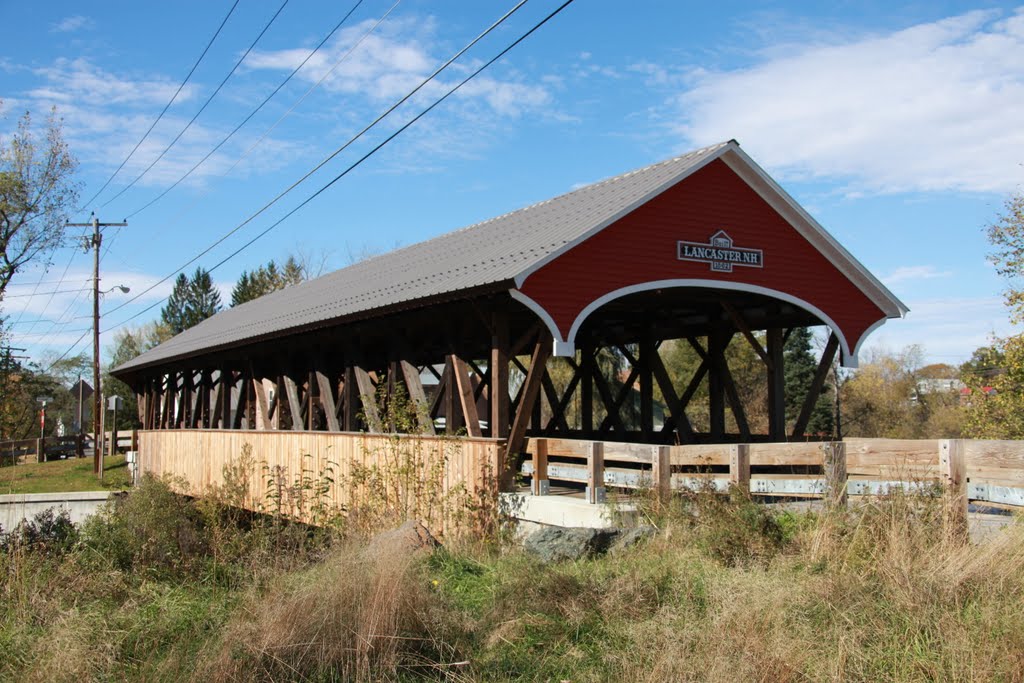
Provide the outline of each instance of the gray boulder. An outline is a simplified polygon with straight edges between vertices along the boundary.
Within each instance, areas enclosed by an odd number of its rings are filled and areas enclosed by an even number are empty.
[[[545,563],[564,561],[574,561],[606,552],[619,531],[613,529],[569,528],[551,526],[542,528],[529,535],[524,542],[524,548]]]

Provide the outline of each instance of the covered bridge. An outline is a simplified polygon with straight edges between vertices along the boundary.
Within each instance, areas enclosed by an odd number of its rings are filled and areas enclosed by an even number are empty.
[[[655,443],[659,444],[800,439],[835,353],[850,367],[868,334],[887,319],[902,317],[908,310],[731,140],[630,172],[436,238],[385,254],[222,312],[114,370],[137,393],[139,417],[147,430],[195,429],[455,432],[506,439],[509,453],[519,452],[529,435]],[[820,368],[795,424],[786,423],[782,347],[790,329],[821,324],[830,331]],[[750,343],[763,363],[767,390],[768,434],[752,434],[724,354],[729,343]],[[671,376],[657,349],[664,340],[684,340],[701,360],[692,377]],[[692,398],[702,385],[707,392],[705,430],[694,429]],[[416,406],[414,423],[402,422],[387,410],[403,394]],[[610,349],[628,369],[612,382],[598,364]],[[625,420],[621,414],[638,396],[638,418]]]

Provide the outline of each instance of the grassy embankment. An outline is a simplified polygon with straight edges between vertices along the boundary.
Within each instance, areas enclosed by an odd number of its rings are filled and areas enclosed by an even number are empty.
[[[127,466],[124,456],[104,457],[103,481],[101,483],[93,472],[93,458],[74,458],[44,463],[28,463],[0,466],[0,495],[11,494],[116,490],[126,489],[130,485]]]
[[[852,514],[774,517],[750,502],[692,495],[654,517],[662,532],[649,543],[615,556],[544,566],[511,545],[463,541],[424,557],[366,554],[361,540],[338,530],[316,532],[280,519],[239,514],[223,504],[225,494],[191,501],[176,497],[153,480],[76,533],[53,523],[11,539],[0,553],[0,678],[19,680],[371,681],[404,680],[510,681],[1024,681],[1024,525],[1015,525],[974,548],[942,532],[940,498],[885,498]]]

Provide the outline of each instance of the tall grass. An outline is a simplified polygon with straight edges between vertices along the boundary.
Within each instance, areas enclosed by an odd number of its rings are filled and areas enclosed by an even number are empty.
[[[851,509],[819,514],[775,513],[739,494],[726,497],[696,491],[652,512],[661,532],[649,542],[613,556],[544,566],[515,547],[470,542],[416,555],[388,546],[368,551],[366,541],[303,527],[284,518],[244,513],[231,506],[229,489],[199,500],[176,497],[166,483],[152,480],[77,531],[51,518],[0,539],[0,680],[384,681],[433,680],[484,681],[1024,681],[1024,528],[1016,523],[977,546],[945,531],[942,496],[893,494]]]

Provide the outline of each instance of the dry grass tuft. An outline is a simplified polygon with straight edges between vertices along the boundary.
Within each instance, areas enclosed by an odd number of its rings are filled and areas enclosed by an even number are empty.
[[[412,554],[397,551],[369,553],[351,544],[337,550],[315,569],[275,582],[265,590],[253,595],[228,625],[220,649],[196,678],[211,681],[310,680],[378,681],[395,679],[401,672],[443,665],[453,654],[434,637],[431,621],[436,601]]]

